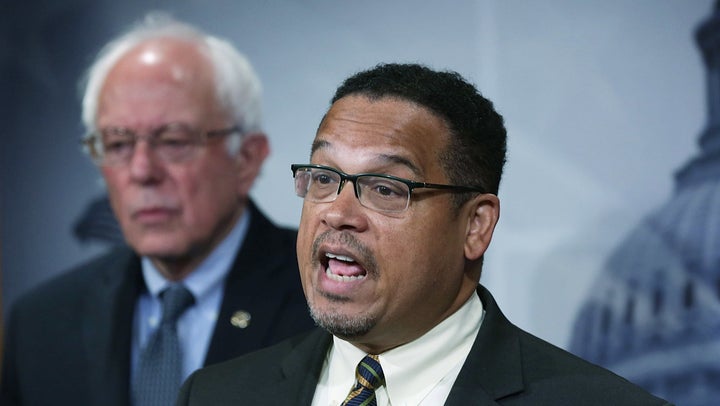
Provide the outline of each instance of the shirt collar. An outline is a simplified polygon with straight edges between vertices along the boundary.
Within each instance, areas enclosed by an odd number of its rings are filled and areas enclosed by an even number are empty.
[[[469,353],[481,325],[484,314],[483,306],[477,294],[473,294],[460,309],[418,339],[379,355],[379,359],[386,379],[386,388],[391,404],[418,404],[454,367],[463,362]],[[330,356],[329,377],[331,381],[340,380],[355,382],[354,371],[357,365],[366,354],[350,343],[334,337]]]
[[[186,277],[183,282],[193,295],[196,301],[201,300],[213,287],[222,282],[229,271],[237,253],[237,249],[243,242],[246,235],[250,220],[249,210],[246,208],[243,213],[230,232],[200,264],[197,268]],[[152,297],[157,297],[170,283],[160,272],[146,255],[141,260],[143,277],[148,291]]]

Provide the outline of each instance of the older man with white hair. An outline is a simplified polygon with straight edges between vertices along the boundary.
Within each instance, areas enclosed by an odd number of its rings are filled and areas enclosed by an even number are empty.
[[[181,381],[196,369],[260,348],[312,327],[299,280],[295,250],[296,231],[275,227],[249,199],[250,190],[269,151],[268,139],[261,129],[260,84],[248,61],[228,42],[165,16],[155,15],[105,46],[89,69],[83,99],[83,120],[88,132],[82,143],[103,174],[111,205],[128,246],[120,248],[51,280],[18,300],[9,317],[0,392],[2,405],[172,405]]]

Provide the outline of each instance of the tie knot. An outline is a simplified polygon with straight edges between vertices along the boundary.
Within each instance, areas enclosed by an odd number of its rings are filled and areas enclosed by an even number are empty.
[[[171,285],[160,294],[162,303],[163,312],[161,324],[170,324],[174,325],[182,313],[190,306],[194,303],[194,298],[191,292],[181,283],[177,283]]]
[[[357,378],[359,384],[371,390],[376,389],[385,384],[385,379],[383,371],[379,362],[379,359],[377,355],[367,355],[359,362],[357,369]]]

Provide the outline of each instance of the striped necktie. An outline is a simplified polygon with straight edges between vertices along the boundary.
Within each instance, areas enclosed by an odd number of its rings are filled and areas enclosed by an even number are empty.
[[[374,390],[385,384],[385,378],[377,355],[366,355],[357,366],[356,375],[357,382],[341,406],[377,406],[377,401]]]

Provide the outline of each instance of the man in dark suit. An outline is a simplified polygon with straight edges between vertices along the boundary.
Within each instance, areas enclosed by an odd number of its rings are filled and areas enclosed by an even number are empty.
[[[179,405],[282,404],[313,405],[496,405],[659,405],[667,403],[608,371],[589,363],[517,328],[504,317],[490,293],[479,284],[483,259],[499,216],[498,190],[506,152],[506,133],[502,118],[477,90],[456,73],[435,71],[419,65],[388,64],[355,75],[340,85],[312,143],[310,164],[292,165],[296,192],[304,201],[297,247],[303,290],[316,323],[323,328],[249,355],[197,371],[185,383],[179,396]]]
[[[173,404],[182,379],[201,366],[219,362],[274,343],[313,327],[299,281],[295,251],[296,231],[275,227],[249,199],[249,191],[270,149],[260,124],[260,84],[249,63],[227,42],[164,16],[150,16],[146,21],[107,45],[89,70],[83,103],[83,119],[89,131],[84,143],[102,173],[114,211],[129,247],[121,248],[66,273],[20,298],[11,312],[7,326],[0,403],[4,405],[154,405]]]

